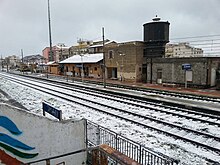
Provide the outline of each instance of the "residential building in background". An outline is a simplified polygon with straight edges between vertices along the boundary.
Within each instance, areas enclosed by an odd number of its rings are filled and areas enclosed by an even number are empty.
[[[83,54],[87,54],[89,52],[88,49],[92,43],[93,42],[89,40],[79,39],[77,41],[77,45],[74,45],[69,48],[70,56],[70,57],[74,55]]]
[[[45,60],[43,56],[39,54],[35,54],[37,55],[28,55],[22,58],[24,59],[22,60],[24,64],[41,64],[45,63]]]
[[[50,54],[50,47],[46,47],[42,50],[42,54],[45,60],[45,63],[47,63],[51,61],[51,60],[57,62],[57,63],[71,56],[70,55],[69,48],[71,47],[67,47],[65,44],[61,43],[60,43],[52,47],[52,56],[53,56],[50,60],[49,52]]]
[[[42,51],[43,58],[45,59],[45,63],[48,63],[49,61],[49,56],[50,48],[49,47],[45,47]]]
[[[92,54],[99,53],[103,53],[103,41],[101,40],[96,40],[98,41],[93,41],[91,45],[89,46],[88,51],[91,55],[92,52]],[[111,43],[115,41],[109,41],[111,40],[107,39],[104,41],[104,45],[109,45],[107,44]]]
[[[53,58],[54,60],[53,61],[57,62],[57,63],[69,57],[70,57],[69,48],[71,48],[67,46],[63,43],[60,43],[52,47],[53,54],[54,58]]]
[[[70,52],[70,56],[81,54],[91,54],[102,53],[103,51],[103,41],[101,40],[94,41],[90,40],[88,40],[78,39],[77,41],[77,45],[75,45],[71,46],[69,52]],[[114,42],[107,39],[104,41],[105,43],[105,45],[111,42]]]
[[[178,58],[189,57],[202,57],[203,55],[203,50],[201,48],[197,48],[190,46],[191,45],[187,42],[183,42],[185,43],[171,44],[166,44],[165,51],[165,57],[170,58],[176,58],[180,57]]]
[[[4,65],[7,65],[8,68],[13,69],[18,67],[19,65],[20,67],[21,59],[15,55],[10,55],[12,56],[5,57],[4,61]]]

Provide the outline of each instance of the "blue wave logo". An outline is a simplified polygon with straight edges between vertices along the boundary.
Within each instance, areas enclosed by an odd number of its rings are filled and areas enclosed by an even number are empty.
[[[33,150],[36,148],[27,145],[22,142],[19,141],[11,137],[10,136],[3,133],[0,133],[0,147],[1,147],[17,156],[21,158],[28,159],[30,159],[35,157],[39,154],[37,153],[30,153],[19,151],[21,150],[28,151]],[[11,134],[16,135],[21,135],[22,133],[18,128],[15,123],[8,118],[4,116],[0,116],[0,127],[2,127],[9,131]]]

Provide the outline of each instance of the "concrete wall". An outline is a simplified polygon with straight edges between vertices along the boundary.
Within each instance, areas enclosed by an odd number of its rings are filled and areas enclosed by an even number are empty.
[[[0,145],[0,150],[4,150],[10,156],[19,160],[25,163],[46,158],[68,153],[86,148],[85,137],[85,120],[75,121],[61,121],[61,122],[48,119],[45,117],[35,115],[9,105],[1,103],[0,106],[0,133],[5,134],[27,145],[35,148],[30,150],[26,150],[12,147],[19,151],[30,154],[34,154],[37,153],[38,155],[32,158],[27,159],[13,154],[9,150],[5,148]],[[82,152],[73,156],[63,158],[58,160],[52,161],[52,164],[56,164],[65,161],[66,165],[79,164],[79,165],[86,161],[86,153]],[[10,130],[3,126],[5,122],[4,118],[10,119],[17,127],[21,132],[17,135],[7,131]],[[42,162],[38,164],[46,164]],[[12,129],[12,125],[10,129]]]

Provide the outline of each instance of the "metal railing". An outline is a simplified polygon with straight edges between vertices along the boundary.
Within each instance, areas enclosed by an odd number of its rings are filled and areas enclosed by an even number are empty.
[[[180,162],[179,161],[157,152],[152,151],[148,148],[131,140],[120,135],[108,129],[98,125],[90,121],[87,121],[87,135],[88,145],[89,147],[96,146],[97,146],[101,144],[106,144],[117,150],[141,164],[146,165],[176,165]]]

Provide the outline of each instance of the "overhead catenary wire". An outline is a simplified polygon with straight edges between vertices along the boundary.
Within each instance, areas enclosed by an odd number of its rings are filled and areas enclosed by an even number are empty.
[[[197,38],[202,38],[215,37],[219,37],[220,35],[220,34],[214,34],[216,35],[211,35],[197,36],[185,37],[173,38],[170,39],[174,40],[178,40],[176,39],[180,40],[178,39],[184,39]]]
[[[208,35],[198,36],[184,37],[174,38],[170,39],[170,42],[165,45],[164,46],[167,54],[168,53],[175,53],[174,56],[178,55],[185,56],[198,56],[202,54],[203,55],[209,55],[220,56],[220,34],[215,34],[217,35]],[[163,47],[159,45],[151,45],[149,44],[147,48],[150,49],[152,49],[153,53],[161,53],[159,49],[159,48]]]

